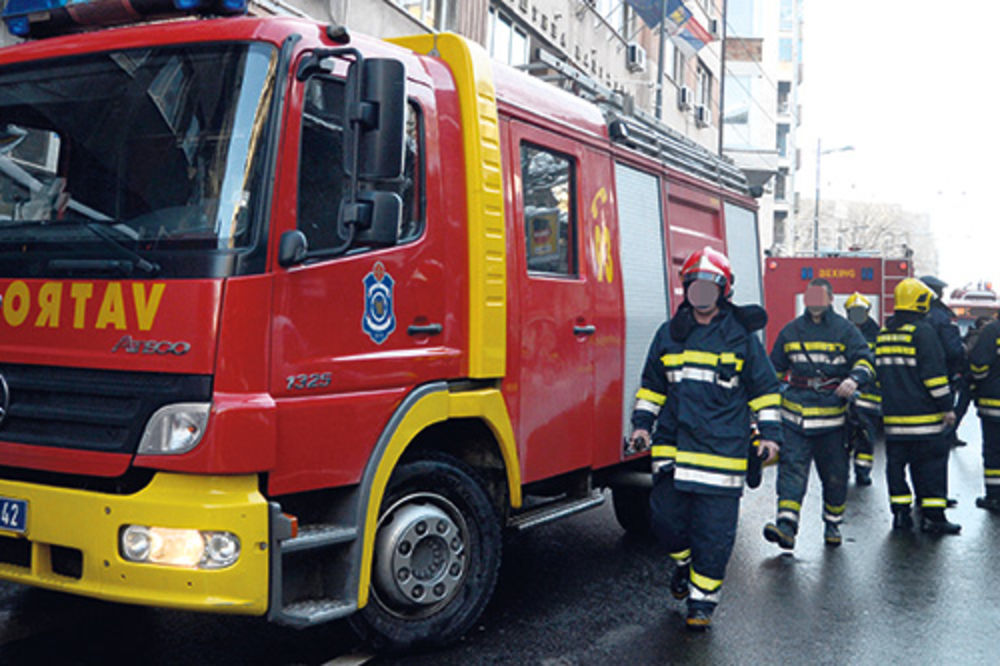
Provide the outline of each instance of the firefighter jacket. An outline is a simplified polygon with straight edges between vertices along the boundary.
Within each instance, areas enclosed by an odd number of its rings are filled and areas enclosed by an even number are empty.
[[[844,426],[846,421],[847,401],[836,396],[833,391],[847,376],[854,379],[860,387],[866,387],[875,376],[872,353],[858,328],[828,307],[817,324],[807,311],[788,323],[780,332],[773,346],[770,358],[780,378],[787,383],[782,399],[781,410],[785,427],[807,435],[823,434]]]
[[[860,410],[872,415],[879,415],[881,411],[881,395],[877,385],[877,381],[870,381],[866,386],[861,387],[855,398],[855,406]],[[881,326],[869,316],[859,329],[866,341],[873,358],[878,334]]]
[[[897,312],[878,335],[876,347],[876,368],[882,392],[882,408],[886,439],[892,441],[927,440],[938,436],[945,432],[944,414],[952,409],[953,399],[949,384],[943,348],[931,324],[919,313]]]
[[[675,488],[693,493],[741,495],[746,469],[752,409],[763,438],[781,442],[780,397],[774,371],[758,338],[752,333],[766,325],[766,314],[761,307],[753,305],[739,307],[723,301],[714,320],[704,326],[696,322],[690,305],[685,300],[671,320],[661,325],[650,345],[632,418],[633,427],[651,430],[655,422],[652,439],[653,469],[673,469]]]
[[[926,319],[935,331],[943,348],[949,378],[966,371],[966,355],[959,328],[953,321],[955,316],[951,309],[939,300],[935,298],[931,303]]]
[[[982,329],[969,353],[969,368],[973,384],[972,394],[975,398],[978,414],[981,419],[992,421],[1000,421],[1000,321],[993,321]]]

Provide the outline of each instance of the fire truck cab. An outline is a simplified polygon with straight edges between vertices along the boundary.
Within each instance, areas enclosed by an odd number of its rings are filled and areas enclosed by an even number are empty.
[[[114,601],[204,611],[259,615],[300,628],[346,616],[376,645],[404,646],[453,640],[477,620],[496,585],[504,530],[522,529],[599,505],[611,487],[617,516],[626,529],[645,530],[649,481],[647,452],[628,450],[629,418],[647,344],[683,296],[677,271],[687,254],[708,245],[730,253],[739,303],[761,301],[755,203],[734,165],[651,121],[618,113],[488,60],[479,46],[453,34],[424,35],[385,41],[349,35],[343,28],[290,18],[187,19],[76,32],[116,13],[107,5],[57,2],[42,15],[26,0],[7,6],[8,26],[36,39],[0,51],[0,579]],[[194,1],[200,12],[221,13],[228,6]]]

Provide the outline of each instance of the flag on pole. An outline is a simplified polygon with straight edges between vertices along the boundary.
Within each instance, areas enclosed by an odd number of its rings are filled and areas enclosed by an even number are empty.
[[[692,57],[702,48],[713,40],[713,36],[694,18],[689,18],[681,27],[679,31],[671,35],[671,39],[678,48],[688,57]]]
[[[666,1],[666,9],[667,19],[664,29],[669,34],[676,34],[687,21],[691,18],[692,14],[684,5],[682,0],[625,0],[625,4],[631,7],[640,17],[649,28],[656,28],[660,23],[664,14],[664,1]]]

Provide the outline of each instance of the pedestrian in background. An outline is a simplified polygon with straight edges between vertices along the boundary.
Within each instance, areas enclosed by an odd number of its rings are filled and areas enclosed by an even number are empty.
[[[981,422],[985,495],[976,499],[976,506],[1000,513],[1000,356],[1000,321],[993,320],[981,329],[969,353],[969,361],[977,412]]]
[[[870,381],[865,388],[856,393],[848,408],[848,441],[853,452],[855,480],[858,485],[865,486],[872,485],[871,472],[874,460],[874,445],[878,437],[878,431],[881,418],[881,398],[875,381]],[[855,292],[845,301],[845,312],[848,320],[858,328],[868,345],[873,356],[877,336],[881,327],[870,315],[871,301],[859,292]]]
[[[953,398],[949,383],[944,352],[937,334],[925,317],[935,297],[933,292],[919,280],[907,277],[897,285],[894,292],[895,312],[878,336],[876,346],[876,367],[882,394],[882,410],[886,438],[887,476],[894,529],[910,529],[913,525],[911,510],[914,498],[905,476],[908,467],[921,511],[921,531],[942,534],[957,534],[962,526],[949,522],[945,517],[949,444],[945,433],[954,423]]]
[[[778,383],[762,345],[753,333],[766,325],[766,313],[759,305],[736,306],[731,303],[733,277],[727,256],[709,247],[689,255],[681,270],[685,296],[674,317],[660,326],[649,348],[632,417],[632,445],[642,449],[652,443],[653,487],[650,500],[652,530],[675,563],[670,586],[674,597],[687,600],[686,626],[693,631],[708,629],[720,595],[725,570],[734,545],[740,500],[746,471],[752,411],[761,435],[757,453],[768,462],[777,455],[781,434]]]
[[[943,290],[948,284],[934,275],[926,275],[919,279],[934,292],[935,297],[927,314],[927,320],[935,331],[941,343],[944,353],[950,386],[957,405],[963,400],[962,394],[969,391],[966,375],[967,367],[966,351],[962,341],[961,331],[955,322],[955,314],[943,301]],[[957,437],[957,429],[965,412],[964,408],[960,414],[956,408],[956,421],[945,433],[950,446],[965,446],[966,442]],[[966,410],[969,400],[965,399]]]

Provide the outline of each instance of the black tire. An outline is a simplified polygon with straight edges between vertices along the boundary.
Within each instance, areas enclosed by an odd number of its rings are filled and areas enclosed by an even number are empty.
[[[368,605],[351,617],[351,624],[360,637],[377,650],[398,651],[420,646],[438,646],[458,639],[478,620],[494,591],[501,559],[502,540],[499,516],[475,471],[452,456],[435,453],[397,468],[390,480],[380,511]],[[430,532],[418,533],[419,523],[427,515],[427,523],[438,527],[451,521],[443,540]],[[412,569],[397,561],[405,542],[417,543],[406,547]],[[422,580],[438,594],[438,587],[445,591],[439,600],[432,602],[430,589],[423,590]],[[409,589],[397,582],[404,571],[413,573],[406,575]],[[463,550],[454,549],[455,536],[461,540]],[[449,576],[457,564],[461,575]],[[422,604],[415,599],[419,587]],[[447,520],[432,517],[444,514]]]
[[[614,513],[619,524],[628,534],[645,537],[651,534],[650,519],[650,488],[635,486],[617,486],[612,488],[612,494]]]

